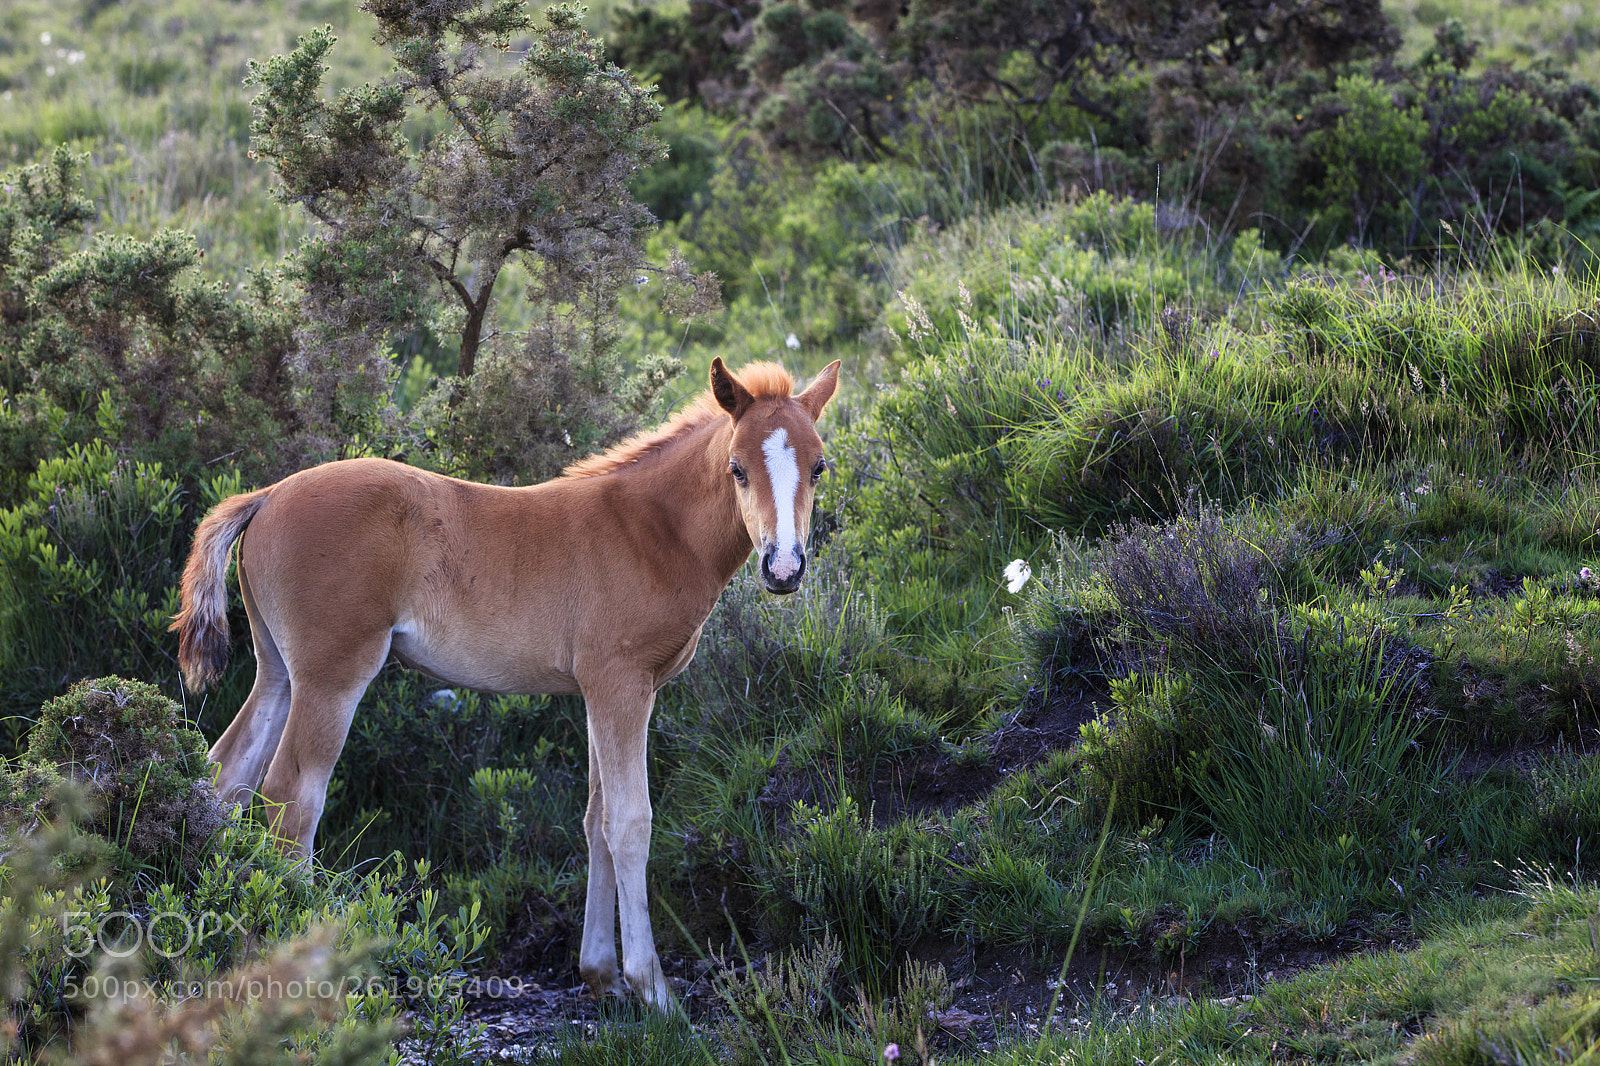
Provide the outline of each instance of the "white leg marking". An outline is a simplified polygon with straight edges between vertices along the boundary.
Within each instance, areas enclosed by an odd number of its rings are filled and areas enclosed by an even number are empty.
[[[799,472],[794,449],[788,445],[786,430],[779,427],[763,443],[762,448],[765,458],[776,511],[777,527],[777,543],[771,568],[773,576],[782,579],[788,578],[798,567],[798,555],[796,539],[795,503],[799,485]]]

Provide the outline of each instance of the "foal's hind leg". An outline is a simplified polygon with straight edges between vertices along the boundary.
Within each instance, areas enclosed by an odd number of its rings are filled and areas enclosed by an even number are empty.
[[[326,790],[360,698],[383,664],[390,648],[390,633],[383,631],[380,638],[371,638],[335,655],[327,645],[316,648],[316,655],[292,656],[289,712],[280,741],[270,763],[261,790],[272,809],[270,819],[278,836],[309,856],[325,801]]]
[[[233,720],[209,752],[209,759],[220,766],[215,790],[224,803],[249,802],[250,795],[260,786],[268,764],[279,742],[290,707],[290,684],[288,668],[251,592],[243,567],[239,571],[239,581],[250,626],[257,667],[253,689]]]

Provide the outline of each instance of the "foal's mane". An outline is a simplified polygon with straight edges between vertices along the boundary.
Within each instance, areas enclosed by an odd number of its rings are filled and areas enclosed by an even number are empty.
[[[655,453],[712,421],[728,416],[708,389],[682,410],[655,429],[631,437],[605,452],[573,463],[563,471],[565,478],[586,478],[608,473]],[[794,382],[792,376],[779,364],[768,362],[755,362],[747,365],[733,376],[757,399],[790,397]]]

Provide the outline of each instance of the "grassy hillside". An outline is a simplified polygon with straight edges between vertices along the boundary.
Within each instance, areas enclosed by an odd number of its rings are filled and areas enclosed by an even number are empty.
[[[1543,3],[1511,4],[1418,0],[1414,2],[1385,3],[1385,8],[1405,36],[1407,52],[1419,53],[1427,47],[1435,28],[1449,18],[1460,19],[1473,37],[1483,41],[1482,59],[1489,61],[1522,64],[1549,59],[1578,78],[1593,84],[1599,74],[1595,45],[1600,39],[1600,14],[1592,5]]]
[[[802,373],[844,356],[846,385],[822,425],[833,467],[820,493],[806,586],[779,600],[741,573],[710,616],[695,664],[661,693],[652,732],[652,916],[685,1017],[662,1018],[572,995],[585,874],[586,734],[579,700],[458,693],[391,665],[363,699],[329,794],[315,870],[288,869],[248,815],[207,825],[204,847],[185,835],[199,746],[227,723],[254,674],[237,605],[231,674],[206,701],[173,708],[154,689],[82,688],[34,712],[79,675],[134,673],[178,699],[170,617],[178,562],[200,510],[246,485],[237,456],[155,465],[109,400],[72,414],[96,435],[67,449],[25,406],[23,377],[7,376],[5,439],[38,442],[0,510],[0,677],[13,718],[0,806],[10,827],[78,824],[11,853],[1,915],[12,1054],[29,1059],[67,1036],[100,1055],[117,1032],[227,1062],[294,1047],[317,1061],[377,1061],[403,1014],[428,1061],[482,1061],[495,1051],[572,1063],[1087,1063],[1360,1061],[1444,1064],[1588,1062],[1600,1046],[1600,897],[1593,844],[1600,814],[1600,288],[1575,224],[1504,233],[1445,220],[1425,248],[1387,255],[1351,241],[1316,253],[1275,240],[1271,225],[1212,225],[1204,203],[1047,183],[980,105],[874,159],[808,158],[760,142],[738,120],[679,103],[661,123],[675,153],[638,187],[667,220],[651,248],[723,274],[725,309],[685,324],[630,296],[619,309],[630,354],[681,354],[694,390],[711,358],[779,357]],[[331,22],[341,38],[330,83],[355,86],[385,72],[356,4],[321,0],[210,4],[144,0],[70,8],[20,0],[0,14],[0,167],[10,174],[59,143],[87,152],[88,234],[189,230],[205,255],[187,274],[238,283],[313,232],[304,217],[269,200],[267,170],[250,160],[246,60],[286,51],[304,28]],[[223,943],[143,943],[133,957],[168,1007],[72,995],[94,971],[57,919],[88,907],[139,920],[217,912],[239,920]],[[1486,38],[1477,60],[1550,58],[1586,78],[1585,11],[1415,3],[1387,7],[1414,60],[1449,16]],[[196,1004],[164,1013],[187,981],[252,971],[376,976],[355,998],[252,999],[247,1023],[220,1031]],[[86,793],[53,792],[78,749],[113,737],[137,753]],[[437,368],[419,355],[391,383],[406,403]],[[240,306],[292,336],[292,303]],[[159,797],[164,834],[134,833],[145,794]],[[419,141],[443,128],[434,113],[406,128]],[[384,452],[381,440],[354,438],[342,453]]]

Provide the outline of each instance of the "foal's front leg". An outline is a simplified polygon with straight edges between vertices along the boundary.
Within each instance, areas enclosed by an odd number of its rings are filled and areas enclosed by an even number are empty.
[[[615,938],[616,884],[612,855],[604,835],[603,824],[605,805],[596,741],[591,720],[589,731],[589,798],[584,821],[589,860],[585,914],[580,959],[580,973],[596,997],[622,992]]]
[[[646,873],[652,818],[646,767],[647,727],[654,699],[654,685],[649,678],[606,678],[585,687],[591,755],[591,803],[585,822],[590,849],[590,876],[580,968],[590,985],[602,991],[615,983],[615,954],[611,931],[613,890],[621,921],[623,971],[630,986],[656,1008],[666,1010],[675,1003],[655,950],[648,908]]]

